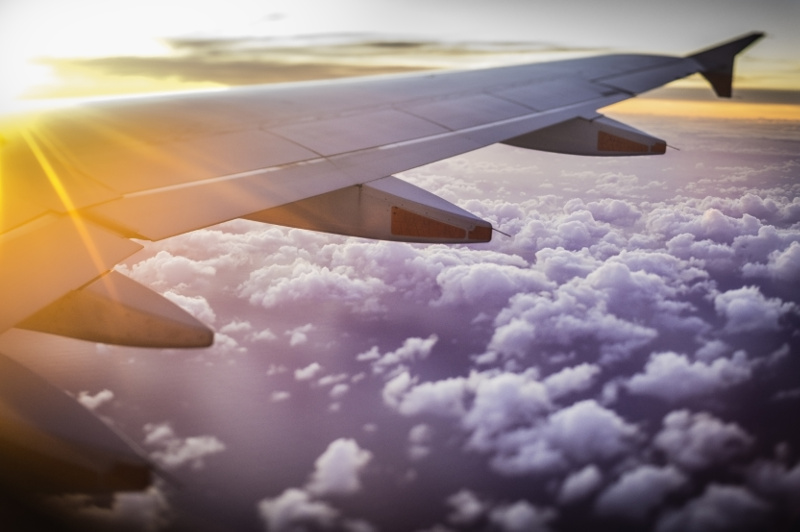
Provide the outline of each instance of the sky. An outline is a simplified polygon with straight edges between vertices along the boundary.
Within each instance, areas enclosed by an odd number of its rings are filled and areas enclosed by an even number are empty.
[[[489,220],[504,233],[485,246],[424,246],[327,235],[238,220],[152,244],[119,269],[179,304],[218,331],[213,348],[184,351],[131,349],[67,340],[19,330],[0,335],[0,351],[27,364],[129,437],[178,482],[159,480],[148,490],[101,502],[77,495],[48,499],[83,526],[121,530],[346,530],[351,531],[792,530],[800,519],[800,435],[795,422],[800,400],[800,123],[795,95],[751,92],[737,101],[708,104],[692,85],[607,109],[606,114],[667,140],[676,149],[658,157],[596,159],[494,146],[406,172],[399,176]],[[22,68],[20,58],[49,57],[44,76],[22,86],[51,96],[76,95],[75,83],[133,77],[140,88],[165,89],[168,68],[176,68],[171,88],[211,88],[240,82],[255,63],[292,65],[285,77],[348,75],[414,68],[473,67],[528,58],[619,49],[683,54],[754,29],[769,33],[740,62],[745,88],[797,90],[796,2],[588,3],[568,11],[535,2],[403,2],[225,2],[198,9],[196,3],[68,3],[42,2],[4,3],[0,10],[37,21],[13,26],[23,52],[3,58]],[[375,46],[400,39],[425,46]],[[58,76],[81,67],[79,81]],[[279,37],[278,52],[262,38]]]

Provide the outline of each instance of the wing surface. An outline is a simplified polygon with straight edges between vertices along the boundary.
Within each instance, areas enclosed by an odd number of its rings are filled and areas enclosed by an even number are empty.
[[[392,187],[395,173],[500,142],[529,148],[580,154],[619,155],[662,153],[665,142],[600,116],[596,110],[696,72],[704,73],[719,93],[727,96],[734,55],[761,36],[755,33],[690,56],[616,55],[492,69],[239,88],[231,90],[96,102],[7,121],[0,126],[0,290],[6,303],[0,310],[0,331],[17,325],[59,299],[90,284],[140,247],[129,238],[156,240],[242,216],[349,234],[416,241],[476,242],[489,240],[492,226],[410,185]],[[198,336],[193,346],[209,341]]]

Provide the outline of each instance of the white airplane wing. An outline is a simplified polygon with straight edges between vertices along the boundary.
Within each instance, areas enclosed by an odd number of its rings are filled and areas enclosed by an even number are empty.
[[[110,269],[142,247],[133,240],[156,240],[240,217],[272,223],[366,237],[417,242],[485,242],[491,239],[492,225],[434,195],[393,177],[399,172],[500,142],[526,148],[585,155],[641,155],[665,153],[666,142],[598,114],[596,110],[694,73],[705,75],[719,96],[730,96],[734,56],[763,35],[754,33],[685,57],[650,55],[616,55],[492,69],[251,87],[221,91],[96,102],[3,120],[0,127],[0,330],[19,327],[101,342],[143,346],[190,347],[209,345],[214,336],[206,327],[167,300]]]

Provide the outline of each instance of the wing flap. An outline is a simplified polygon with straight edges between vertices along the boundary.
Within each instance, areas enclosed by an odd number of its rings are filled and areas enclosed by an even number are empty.
[[[504,144],[530,149],[567,154],[599,156],[625,156],[663,154],[666,150],[666,142],[629,126],[601,115],[596,118],[590,119],[579,117],[517,137],[503,141]]]
[[[120,345],[167,348],[186,347],[207,347],[213,343],[213,332],[185,311],[160,295],[113,270],[104,276],[79,290],[73,290],[17,325],[21,328],[96,342]]]
[[[248,215],[247,219],[287,226],[346,235],[398,241],[415,242],[463,243],[486,242],[491,239],[492,228],[491,224],[433,194],[392,176],[368,183],[349,187]]]

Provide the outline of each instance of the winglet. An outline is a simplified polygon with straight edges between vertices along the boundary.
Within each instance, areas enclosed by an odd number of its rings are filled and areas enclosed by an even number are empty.
[[[734,60],[735,56],[756,41],[765,35],[760,32],[754,32],[736,39],[696,53],[689,56],[702,66],[700,73],[709,81],[718,97],[730,98],[732,93],[732,84]]]

